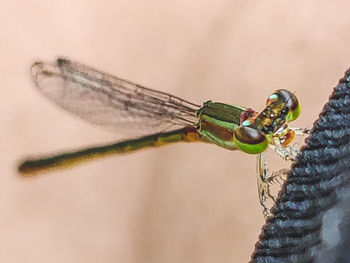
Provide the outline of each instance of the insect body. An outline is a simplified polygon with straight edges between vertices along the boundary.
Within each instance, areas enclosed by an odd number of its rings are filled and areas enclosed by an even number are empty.
[[[160,146],[180,141],[189,142],[204,142],[211,143],[230,150],[239,150],[246,153],[258,155],[258,183],[260,203],[263,207],[264,215],[268,216],[269,212],[265,205],[267,198],[273,198],[269,192],[269,182],[273,180],[277,173],[272,176],[268,174],[265,152],[269,146],[285,160],[294,160],[298,151],[289,146],[295,134],[308,134],[308,129],[292,129],[287,125],[299,116],[300,110],[299,102],[293,93],[283,89],[277,90],[268,98],[265,110],[257,112],[249,108],[210,101],[206,102],[201,106],[163,92],[149,89],[125,80],[104,73],[76,62],[60,58],[53,64],[41,62],[36,62],[32,67],[32,74],[37,87],[48,98],[64,109],[92,123],[104,126],[118,132],[124,132],[138,134],[138,138],[54,155],[25,160],[18,168],[21,174],[27,176],[54,169],[75,165],[89,160],[111,155],[131,152],[142,148]]]

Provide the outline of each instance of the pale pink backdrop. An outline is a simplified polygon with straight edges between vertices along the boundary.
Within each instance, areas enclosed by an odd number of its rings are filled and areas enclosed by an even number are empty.
[[[197,103],[210,99],[262,109],[266,99],[275,89],[283,88],[295,91],[302,105],[302,114],[293,126],[311,126],[338,80],[350,65],[350,1],[334,1],[327,3],[319,0],[303,1],[233,1],[229,0],[211,1],[122,1],[46,1],[2,0],[0,4],[0,120],[1,125],[0,148],[0,263],[21,262],[121,262],[125,263],[166,262],[248,262],[264,221],[258,201],[255,177],[255,157],[203,144],[180,144],[94,162],[74,169],[56,172],[36,178],[21,178],[16,173],[16,163],[26,155],[50,152],[118,140],[128,136],[111,133],[66,114],[36,92],[30,77],[30,65],[36,59],[51,60],[58,56],[65,56],[147,86],[171,93]]]

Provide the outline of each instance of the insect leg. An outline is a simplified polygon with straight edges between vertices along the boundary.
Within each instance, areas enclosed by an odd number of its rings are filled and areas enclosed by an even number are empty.
[[[279,144],[278,145],[274,145],[270,144],[269,147],[277,153],[283,160],[290,161],[294,161],[296,157],[299,152],[295,147],[291,146],[283,147]]]
[[[275,202],[275,198],[270,194],[269,183],[270,179],[268,173],[266,152],[263,152],[257,156],[257,181],[259,200],[263,210],[263,213],[265,218],[269,217],[271,214],[269,209],[267,206],[267,200],[271,199],[274,203]]]
[[[267,156],[265,151],[257,156],[257,181],[259,200],[262,207],[264,217],[267,218],[271,215],[270,209],[267,205],[267,201],[271,199],[274,204],[276,202],[276,198],[272,195],[270,189],[270,185],[277,182],[280,184],[282,183],[279,181],[284,179],[282,177],[286,175],[289,169],[282,169],[272,173],[270,176],[267,165]]]
[[[309,135],[311,130],[311,128],[295,128],[289,127],[289,131],[290,130],[295,132],[295,135]]]

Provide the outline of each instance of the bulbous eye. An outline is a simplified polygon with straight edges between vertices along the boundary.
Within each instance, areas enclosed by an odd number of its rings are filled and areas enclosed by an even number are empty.
[[[279,101],[278,100],[278,95],[274,93],[271,95],[270,95],[266,102],[266,106],[267,106],[272,103],[275,102]]]
[[[268,146],[269,143],[265,135],[261,132],[260,131],[253,128],[244,126],[240,126],[235,130],[233,135],[233,139],[238,149],[244,152],[252,154],[257,154],[262,152],[266,150]]]
[[[246,120],[242,122],[242,126],[248,126],[252,124],[253,122],[253,120],[249,119],[247,120]]]
[[[298,100],[295,95],[291,92],[287,90],[283,89],[278,89],[280,90],[277,90],[268,98],[267,102],[273,102],[278,100],[278,96],[280,96],[283,100],[285,104],[285,105],[289,110],[289,112],[286,118],[287,122],[296,120],[297,119],[300,113],[300,106]]]

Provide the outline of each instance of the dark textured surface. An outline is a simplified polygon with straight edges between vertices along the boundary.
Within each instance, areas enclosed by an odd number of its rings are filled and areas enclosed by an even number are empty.
[[[349,233],[350,219],[350,81],[350,70],[348,70],[333,92],[314,126],[306,145],[302,150],[291,170],[289,176],[274,210],[274,217],[269,220],[264,227],[251,261],[260,263],[265,262],[323,262],[327,263],[340,262],[350,262],[350,237]]]

